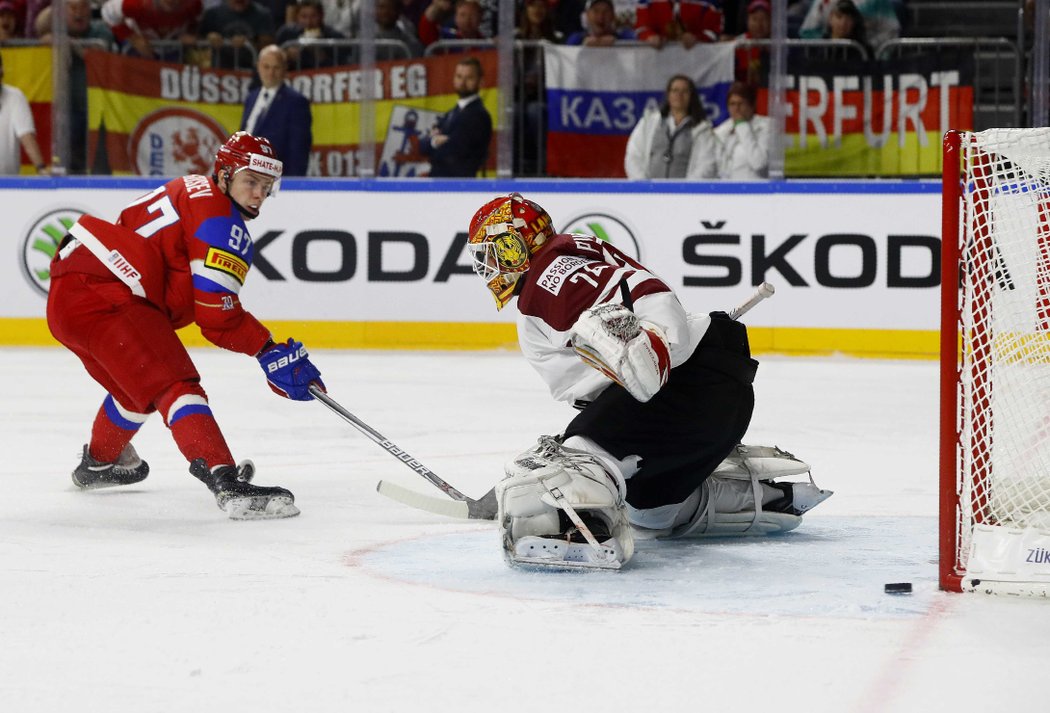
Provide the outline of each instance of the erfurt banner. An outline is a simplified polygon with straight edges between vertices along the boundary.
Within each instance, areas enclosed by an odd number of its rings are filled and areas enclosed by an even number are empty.
[[[37,47],[6,47],[2,48],[3,68],[3,82],[23,91],[28,100],[36,131],[36,138],[46,162],[50,164],[51,146],[51,105],[53,93],[52,62],[52,51],[50,45]],[[21,172],[36,174],[36,169],[22,150],[21,155]]]
[[[144,60],[96,51],[86,53],[89,94],[89,166],[107,165],[112,173],[165,176],[209,172],[217,147],[239,127],[252,76],[249,71],[222,70]],[[418,151],[418,141],[442,113],[452,108],[458,99],[451,86],[456,64],[464,55],[446,55],[419,59],[377,62],[370,75],[357,67],[336,67],[292,73],[288,81],[311,101],[313,142],[308,171],[309,176],[357,176],[363,162],[360,148],[362,100],[370,91],[374,100],[374,142],[377,175],[408,177],[426,175],[430,166]],[[483,66],[481,98],[497,126],[497,63],[495,50],[474,53]],[[487,169],[495,167],[494,133]]]
[[[910,176],[938,174],[941,169],[941,136],[950,128],[968,130],[973,128],[973,58],[950,52],[922,58],[864,62],[792,61],[787,79],[787,103],[785,173],[791,177],[822,176]],[[758,100],[763,112],[767,101],[763,91]]]
[[[725,98],[733,78],[734,47],[731,43],[699,45],[687,50],[677,45],[658,50],[648,47],[597,48],[545,46],[546,108],[548,122],[547,173],[551,176],[582,177],[625,177],[623,161],[628,138],[648,104],[662,104],[668,79],[677,74],[688,76],[696,83],[709,116],[716,126],[725,118]]]

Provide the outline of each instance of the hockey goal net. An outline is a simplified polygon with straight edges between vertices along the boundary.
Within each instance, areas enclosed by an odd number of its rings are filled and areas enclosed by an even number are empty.
[[[946,590],[1050,596],[1050,128],[996,129],[979,132],[948,132],[944,140],[942,258],[940,521],[940,584]]]

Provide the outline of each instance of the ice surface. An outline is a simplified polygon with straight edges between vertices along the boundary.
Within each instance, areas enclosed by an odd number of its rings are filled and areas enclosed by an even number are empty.
[[[438,491],[319,404],[285,402],[269,392],[254,361],[214,349],[193,352],[215,410],[236,457],[255,460],[258,484],[279,484],[294,490],[302,516],[282,521],[230,522],[192,476],[157,416],[142,429],[135,446],[153,469],[145,483],[122,490],[76,491],[68,478],[102,396],[72,356],[58,349],[3,349],[0,368],[8,377],[0,426],[5,446],[0,471],[5,503],[0,521],[0,710],[140,712],[393,711],[752,711],[859,712],[969,709],[1048,710],[1043,675],[1050,652],[1050,602],[944,594],[936,589],[936,366],[930,362],[765,358],[756,383],[758,404],[748,443],[777,444],[813,464],[818,485],[837,491],[792,533],[770,539],[640,544],[636,558],[621,573],[523,573],[504,565],[492,525],[446,520],[384,499],[373,490],[380,477],[426,492]],[[501,473],[503,461],[529,446],[537,434],[557,432],[574,412],[549,400],[539,380],[516,353],[315,352],[332,397],[460,489],[480,497]],[[913,581],[913,595],[885,595],[881,585],[891,581]]]

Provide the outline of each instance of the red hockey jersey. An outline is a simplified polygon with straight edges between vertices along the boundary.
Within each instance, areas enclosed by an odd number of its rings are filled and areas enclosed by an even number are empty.
[[[85,214],[69,231],[77,241],[62,251],[51,267],[54,277],[71,271],[112,277],[126,284],[132,293],[163,309],[175,329],[196,322],[205,338],[224,349],[255,355],[271,337],[268,329],[241,307],[238,296],[253,260],[253,243],[239,211],[208,176],[192,175],[172,180],[125,207],[115,225]]]
[[[662,36],[670,40],[677,40],[681,32],[690,32],[701,42],[715,42],[719,40],[724,24],[724,18],[720,0],[638,0],[636,7],[636,33],[639,40],[646,40],[653,36]]]

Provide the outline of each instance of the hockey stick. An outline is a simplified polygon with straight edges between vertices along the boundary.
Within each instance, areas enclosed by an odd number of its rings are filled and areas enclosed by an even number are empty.
[[[387,438],[351,413],[317,386],[311,385],[308,389],[311,395],[378,445],[449,496],[455,502],[437,501],[442,504],[461,506],[448,513],[448,508],[438,511],[427,502],[415,502],[412,496],[414,491],[380,481],[377,491],[419,509],[435,511],[453,517],[461,517],[477,519],[495,519],[496,508],[494,491],[490,491],[481,499],[475,500],[465,495]],[[390,494],[390,490],[396,490],[398,495]],[[427,497],[417,494],[418,499]]]
[[[495,520],[497,511],[497,506],[494,489],[490,490],[477,501],[461,494],[459,498],[449,493],[454,501],[449,501],[438,497],[427,495],[393,483],[381,480],[377,485],[377,492],[410,507],[457,519],[476,519]],[[749,299],[728,313],[729,317],[734,320],[738,319],[762,301],[772,296],[776,290],[771,283],[763,282]],[[424,475],[430,481],[446,492],[445,488]],[[448,484],[434,475],[436,479],[451,489]]]

